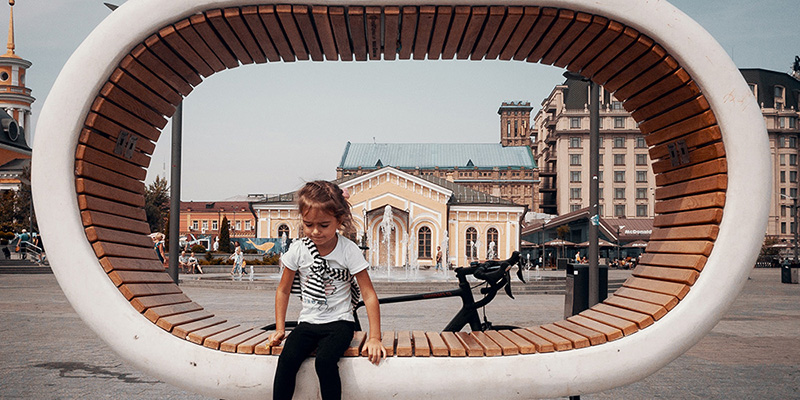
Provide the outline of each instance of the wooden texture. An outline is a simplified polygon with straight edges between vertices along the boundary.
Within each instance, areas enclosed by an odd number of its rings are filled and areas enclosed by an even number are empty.
[[[567,321],[592,330],[602,333],[607,341],[612,341],[623,337],[624,335],[623,331],[618,328],[602,322],[579,315],[568,317]]]
[[[167,273],[163,272],[163,267],[161,272],[141,271],[119,271],[115,270],[108,273],[109,277],[116,287],[126,283],[171,283],[172,279]]]
[[[456,336],[453,332],[442,332],[441,337],[448,349],[450,357],[466,357],[466,350],[464,346],[461,342]]]
[[[198,330],[221,324],[228,321],[219,317],[209,316],[209,317],[191,322],[181,324],[174,326],[172,330],[172,334],[183,339],[187,339],[187,336],[191,333]]]
[[[650,303],[613,295],[605,300],[604,303],[613,306],[649,315],[651,316],[653,320],[657,320],[664,316],[668,311],[665,307]]]
[[[484,355],[488,357],[499,356],[503,354],[502,348],[496,343],[487,335],[483,332],[479,331],[472,331],[471,334],[472,338],[478,343],[483,350]]]
[[[175,326],[189,323],[209,318],[214,315],[204,310],[200,310],[198,311],[190,312],[168,316],[167,317],[159,318],[156,325],[167,331],[171,331]]]
[[[602,333],[567,320],[553,322],[553,325],[574,333],[588,339],[590,345],[595,345],[604,343],[607,341],[606,336]],[[573,345],[577,344],[573,340]],[[555,331],[553,332],[558,334],[560,333]]]
[[[541,326],[542,329],[566,339],[571,343],[572,348],[576,348],[575,349],[587,347],[591,344],[588,338],[573,331],[564,328],[555,324],[546,324]]]
[[[683,299],[690,289],[690,285],[676,282],[670,282],[656,279],[642,278],[634,276],[624,282],[623,286],[643,290],[674,296],[679,299]]]
[[[248,329],[237,335],[224,340],[219,343],[219,350],[226,352],[233,353],[237,353],[237,347],[242,343],[248,340],[263,334],[264,332],[259,329]]]
[[[261,331],[254,336],[237,344],[236,349],[236,353],[250,354],[254,354],[256,346],[266,342],[271,332]],[[227,349],[227,342],[223,344]],[[257,330],[253,332],[259,332]]]
[[[238,328],[241,325],[236,323],[230,322],[223,323],[207,327],[190,332],[187,336],[187,339],[192,342],[198,344],[203,344],[206,338],[210,337],[229,330]]]
[[[468,357],[479,357],[484,356],[483,349],[478,341],[471,335],[467,332],[455,332],[455,335],[464,347],[465,350]]]
[[[146,309],[159,306],[165,305],[182,303],[192,301],[186,295],[182,293],[175,294],[157,295],[136,297],[130,301],[131,305],[140,313],[145,312]]]
[[[354,357],[360,355],[361,349],[365,342],[366,338],[366,333],[362,331],[355,331],[350,343],[345,351],[344,356],[350,357]]]
[[[500,333],[500,331],[495,331],[492,330],[483,332],[484,334],[500,347],[502,351],[502,355],[512,355],[519,354],[520,351],[516,344]]]
[[[431,352],[430,346],[426,335],[424,331],[412,331],[412,335],[414,347],[414,356],[421,357],[426,357],[430,356]]]
[[[512,332],[522,338],[531,343],[535,346],[537,352],[544,353],[551,352],[555,351],[555,347],[553,343],[535,334],[527,329],[513,329]]]
[[[159,295],[168,294],[179,294],[183,292],[173,283],[166,284],[158,283],[138,283],[136,284],[124,284],[119,287],[120,292],[129,300],[133,299],[134,297]]]
[[[679,301],[677,297],[670,295],[627,287],[623,287],[615,291],[614,295],[620,297],[632,299],[653,304],[664,307],[666,310],[670,310],[676,306]]]
[[[396,348],[395,352],[397,356],[402,357],[409,357],[413,356],[413,349],[410,332],[406,331],[397,331]]]
[[[617,316],[599,312],[593,309],[582,311],[579,315],[613,327],[619,329],[625,336],[635,333],[638,329],[638,328],[635,322],[624,319]]]
[[[689,285],[693,285],[699,277],[699,272],[691,269],[677,268],[662,267],[640,264],[633,270],[633,276],[637,277],[653,279],[679,283]]]
[[[240,326],[235,328],[228,330],[206,337],[203,342],[203,346],[213,349],[218,350],[222,342],[235,338],[242,334],[253,331],[251,327],[246,327]]]
[[[125,205],[105,199],[89,195],[82,194],[78,196],[78,205],[81,210],[90,211],[98,211],[106,214],[124,217],[133,220],[138,220],[142,221],[146,220],[146,214],[143,208]]]
[[[520,354],[531,354],[536,352],[536,345],[514,332],[509,330],[496,331],[510,341],[516,346]]]
[[[149,320],[155,323],[160,318],[180,314],[203,310],[201,306],[193,302],[181,303],[172,305],[168,305],[150,308],[143,315]]]
[[[544,339],[553,344],[555,351],[562,351],[572,349],[573,347],[572,343],[567,339],[542,328],[543,327],[528,327],[527,330],[536,335]]]
[[[436,357],[441,357],[449,355],[449,349],[442,337],[439,333],[433,332],[425,332],[425,337],[426,335],[431,350],[431,354]]]

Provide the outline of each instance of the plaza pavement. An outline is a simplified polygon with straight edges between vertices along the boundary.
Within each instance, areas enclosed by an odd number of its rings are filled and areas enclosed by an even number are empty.
[[[87,328],[72,309],[51,274],[3,274],[0,270],[0,399],[201,399],[205,397],[183,391],[141,373],[125,363]],[[600,393],[584,395],[582,399],[675,399],[698,398],[731,399],[779,399],[800,398],[800,285],[780,284],[780,271],[776,269],[754,269],[750,279],[730,310],[712,332],[686,353],[653,375],[634,384]],[[246,323],[260,324],[271,321],[273,298],[272,291],[231,287],[193,287],[186,285],[182,288],[194,300],[212,312]],[[493,322],[528,326],[562,319],[564,299],[562,295],[518,295],[515,301],[500,295],[488,308],[486,313]],[[440,330],[458,307],[458,300],[446,299],[382,306],[384,330],[408,329]]]

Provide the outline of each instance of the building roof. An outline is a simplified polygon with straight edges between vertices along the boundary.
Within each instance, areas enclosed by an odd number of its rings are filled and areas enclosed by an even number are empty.
[[[354,143],[348,142],[345,149],[338,167],[343,169],[372,168],[380,168],[386,166],[392,166],[399,169],[419,168],[428,169],[437,167],[442,168],[509,168],[517,168],[532,169],[537,167],[529,146],[514,146],[504,147],[498,143],[383,143]]]
[[[252,213],[249,202],[243,201],[182,201],[180,204],[180,212],[211,212],[215,213],[220,212],[248,212]]]
[[[772,71],[756,68],[739,69],[747,84],[756,84],[757,100],[758,104],[766,108],[775,108],[774,87],[777,85],[786,88],[784,109],[788,109],[793,108],[798,111],[798,94],[800,94],[800,81],[785,72]]]

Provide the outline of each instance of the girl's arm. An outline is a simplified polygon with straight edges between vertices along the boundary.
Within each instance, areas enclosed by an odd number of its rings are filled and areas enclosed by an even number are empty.
[[[285,338],[285,322],[287,309],[290,296],[291,287],[293,282],[296,271],[294,271],[288,268],[284,268],[276,291],[275,304],[275,312],[276,330],[268,339],[269,345],[278,345]]]
[[[355,275],[364,301],[369,323],[369,331],[368,338],[365,345],[370,362],[377,365],[386,355],[386,351],[381,342],[380,309],[378,299],[370,278],[366,269]]]

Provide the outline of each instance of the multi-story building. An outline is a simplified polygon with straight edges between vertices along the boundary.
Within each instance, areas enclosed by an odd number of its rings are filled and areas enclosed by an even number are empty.
[[[366,174],[386,166],[390,166],[416,176],[432,176],[448,180],[467,188],[511,201],[516,204],[528,206],[532,210],[538,209],[537,197],[538,174],[530,146],[530,113],[532,108],[528,102],[503,102],[498,112],[501,120],[500,143],[472,143],[468,144],[454,143],[347,143],[337,170],[337,179]]]
[[[539,168],[539,211],[550,214],[566,214],[589,206],[589,150],[589,86],[587,82],[568,78],[564,84],[556,86],[551,93],[542,103],[542,107],[534,117],[534,152]],[[654,176],[651,169],[647,145],[633,118],[611,94],[600,89],[600,134],[599,215],[605,218],[652,218],[654,214]]]
[[[209,202],[191,201],[180,203],[180,219],[179,230],[181,236],[186,236],[189,241],[198,240],[209,249],[218,236],[223,218],[228,218],[230,238],[256,238],[256,219],[250,201],[213,201]]]

